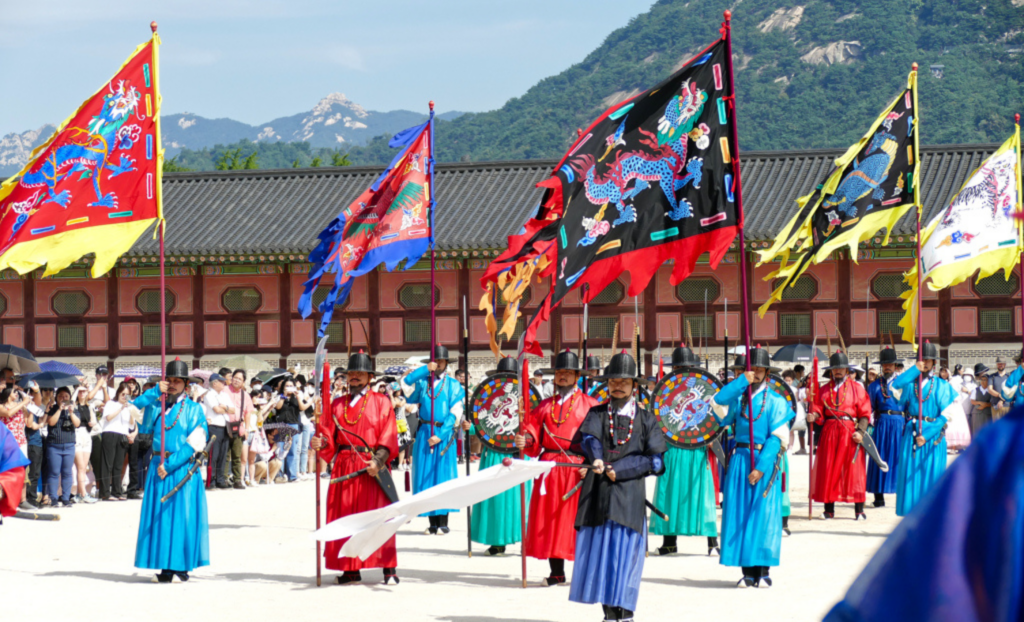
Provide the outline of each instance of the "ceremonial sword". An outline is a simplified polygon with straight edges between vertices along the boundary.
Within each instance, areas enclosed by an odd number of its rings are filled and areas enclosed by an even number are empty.
[[[645,498],[645,506],[650,509],[653,513],[667,522],[669,521],[669,516],[663,512]],[[559,463],[555,462],[553,467],[572,468],[583,468],[593,470],[595,467],[591,465],[571,463]],[[574,495],[581,489],[584,482],[581,479],[567,494],[562,497],[562,501],[566,501]]]
[[[161,503],[164,503],[178,492],[186,484],[202,465],[202,458],[208,456],[211,447],[217,437],[216,434],[212,434],[204,449],[200,452],[194,453],[190,459],[193,463],[182,480],[178,482],[171,491],[161,498]],[[163,446],[161,450],[163,453]]]

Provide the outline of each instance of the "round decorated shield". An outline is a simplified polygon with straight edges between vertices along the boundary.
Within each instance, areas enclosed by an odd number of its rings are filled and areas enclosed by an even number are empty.
[[[703,369],[682,367],[663,377],[655,388],[653,398],[653,412],[670,444],[683,448],[697,448],[707,445],[718,435],[721,428],[711,408],[711,401],[722,385],[716,376]]]
[[[486,378],[474,390],[471,402],[472,418],[478,437],[493,450],[502,453],[514,453],[518,451],[514,445],[514,439],[519,427],[519,380],[517,374],[506,372],[495,374]],[[530,384],[530,409],[536,408],[540,401],[540,393]]]
[[[789,406],[795,413],[797,406],[796,396],[793,391],[781,376],[773,373],[768,375],[765,381],[771,389],[786,400]],[[789,428],[793,425],[795,418],[789,419]]]
[[[603,381],[591,383],[588,394],[596,399],[600,405],[610,401],[610,395],[608,389],[607,382]],[[645,409],[649,409],[651,401],[650,394],[644,387],[639,387],[639,395],[641,406]]]

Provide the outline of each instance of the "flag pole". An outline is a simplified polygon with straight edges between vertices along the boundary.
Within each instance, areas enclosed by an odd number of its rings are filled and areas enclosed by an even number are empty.
[[[429,103],[430,115],[429,119],[430,169],[430,252],[431,259],[430,268],[430,298],[431,302],[430,315],[430,342],[428,358],[428,362],[434,362],[434,349],[437,345],[436,340],[435,278],[436,264],[434,219],[436,205],[435,201],[434,174],[435,163],[434,152],[434,102],[432,99]],[[432,438],[435,434],[435,421],[436,399],[435,374],[432,370],[429,377],[429,394],[431,398],[430,432]],[[430,453],[434,454],[435,446],[430,446]]]
[[[724,13],[724,30],[726,42],[726,61],[730,82],[730,92],[728,100],[733,113],[730,126],[732,140],[735,175],[735,189],[734,193],[739,227],[739,233],[741,280],[741,306],[742,318],[741,327],[745,349],[746,372],[751,369],[750,351],[750,319],[748,293],[748,277],[746,263],[746,253],[740,169],[740,156],[736,112],[734,72],[732,58],[731,11],[727,9]],[[756,460],[756,453],[753,426],[753,411],[751,393],[749,387],[746,391],[750,440],[750,472],[753,473]]]
[[[1017,172],[1017,179],[1021,180],[1021,162],[1020,141],[1019,137],[1020,131],[1020,113],[1014,114],[1015,124],[1016,146]],[[1021,292],[1022,334],[1022,353],[1024,353],[1024,286],[1020,287]],[[1019,262],[1020,270],[1020,274],[1024,277],[1024,243],[1022,243],[1022,249]],[[1019,219],[1017,223],[1019,236],[1024,237],[1024,226]],[[1018,212],[1019,210],[1021,189],[1018,187]],[[1024,364],[1024,359],[1023,357],[1020,364]]]
[[[917,292],[916,300],[917,312],[917,360],[922,361],[923,332],[922,321],[922,275],[923,267],[921,252],[921,228],[922,208],[919,197],[919,179],[914,179],[914,190],[916,214],[916,238]],[[917,434],[921,436],[923,423],[922,402],[923,375],[919,374],[917,381],[918,420]],[[915,61],[912,65],[913,80],[914,106],[915,114],[919,115],[919,109],[917,105],[917,75],[918,65]],[[914,147],[915,155],[919,156],[918,142],[919,136],[917,129],[919,122],[919,117],[913,120],[914,128]],[[912,451],[912,455],[916,453],[916,439],[915,437]]]
[[[464,417],[471,417],[469,385],[469,340],[468,307],[467,297],[463,296],[463,357],[465,362],[464,379],[464,394],[465,398],[464,411]],[[467,478],[471,475],[471,467],[470,444],[468,435],[463,435],[462,452],[465,462],[465,469]],[[467,556],[472,558],[472,539],[471,506],[467,506]]]
[[[581,329],[583,335],[581,352],[582,356],[581,360],[583,372],[582,376],[583,380],[583,393],[587,394],[589,387],[589,377],[586,373],[587,369],[588,351],[588,342],[589,330],[588,325],[589,321],[588,308],[588,304],[586,300],[589,289],[589,282],[583,283],[583,321]]]
[[[161,354],[160,375],[166,382],[166,289],[165,266],[165,223],[162,212],[160,181],[161,177],[160,158],[158,158],[157,185],[158,212],[159,216],[157,221],[159,242],[160,306]],[[160,465],[164,466],[166,403],[166,394],[161,391],[160,440],[161,446]],[[158,69],[156,59],[156,43],[158,24],[154,20],[150,25],[154,42],[153,50],[154,58],[153,66],[154,86],[158,85]],[[159,153],[159,97],[157,97],[157,150]],[[154,92],[159,93],[158,86]]]
[[[530,409],[529,360],[522,351],[522,341],[520,347],[520,354],[523,358],[522,365],[522,374],[520,382],[520,398],[522,402],[522,415],[519,419],[517,435],[523,436],[524,420],[530,416]],[[527,512],[525,483],[521,483],[520,488],[520,500],[521,504],[520,521],[522,545],[521,559],[522,587],[527,589],[527,546],[526,513]],[[519,460],[525,460],[525,449],[519,449]]]

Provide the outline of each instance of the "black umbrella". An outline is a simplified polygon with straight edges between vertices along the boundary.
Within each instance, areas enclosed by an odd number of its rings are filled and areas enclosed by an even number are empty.
[[[10,345],[0,345],[0,369],[11,368],[15,374],[23,374],[37,372],[41,371],[40,367],[34,356],[28,351],[22,348]]]
[[[286,377],[291,377],[291,374],[288,370],[280,368],[275,368],[275,369],[258,373],[253,379],[261,381],[266,386],[268,386],[280,379]]]
[[[52,371],[43,372],[24,375],[19,380],[17,384],[23,388],[27,388],[29,382],[35,382],[42,389],[55,389],[63,387],[76,387],[80,385],[80,382],[76,376],[62,372]]]
[[[816,355],[821,360],[827,360],[826,354],[819,349],[802,343],[792,345],[788,345],[781,348],[772,356],[772,360],[783,362],[811,362]]]

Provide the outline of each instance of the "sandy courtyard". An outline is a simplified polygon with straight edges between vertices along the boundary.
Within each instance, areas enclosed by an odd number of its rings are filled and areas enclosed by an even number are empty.
[[[211,566],[197,570],[188,584],[158,585],[150,583],[151,573],[132,567],[140,504],[135,501],[104,503],[62,510],[60,523],[7,519],[0,529],[0,585],[5,596],[5,619],[91,620],[145,619],[150,622],[166,620],[379,620],[473,622],[554,621],[596,622],[602,618],[600,606],[569,603],[567,587],[545,588],[537,585],[547,574],[547,562],[528,561],[529,590],[521,589],[519,545],[510,546],[506,557],[488,558],[484,546],[475,545],[472,559],[466,557],[466,513],[452,515],[450,536],[424,536],[427,519],[417,519],[398,534],[400,585],[382,586],[380,570],[364,572],[363,585],[337,586],[332,573],[325,573],[323,587],[316,588],[314,544],[309,535],[315,522],[313,481],[238,491],[209,493]],[[853,522],[851,505],[839,505],[835,521],[807,520],[807,458],[793,455],[793,536],[783,539],[781,567],[772,570],[775,587],[760,590],[734,588],[741,573],[707,556],[703,538],[680,538],[680,555],[646,559],[637,620],[715,619],[721,621],[756,619],[760,622],[819,620],[840,597],[897,522],[892,497],[886,509],[867,508],[869,521]],[[653,553],[661,538],[653,537],[650,547]]]

